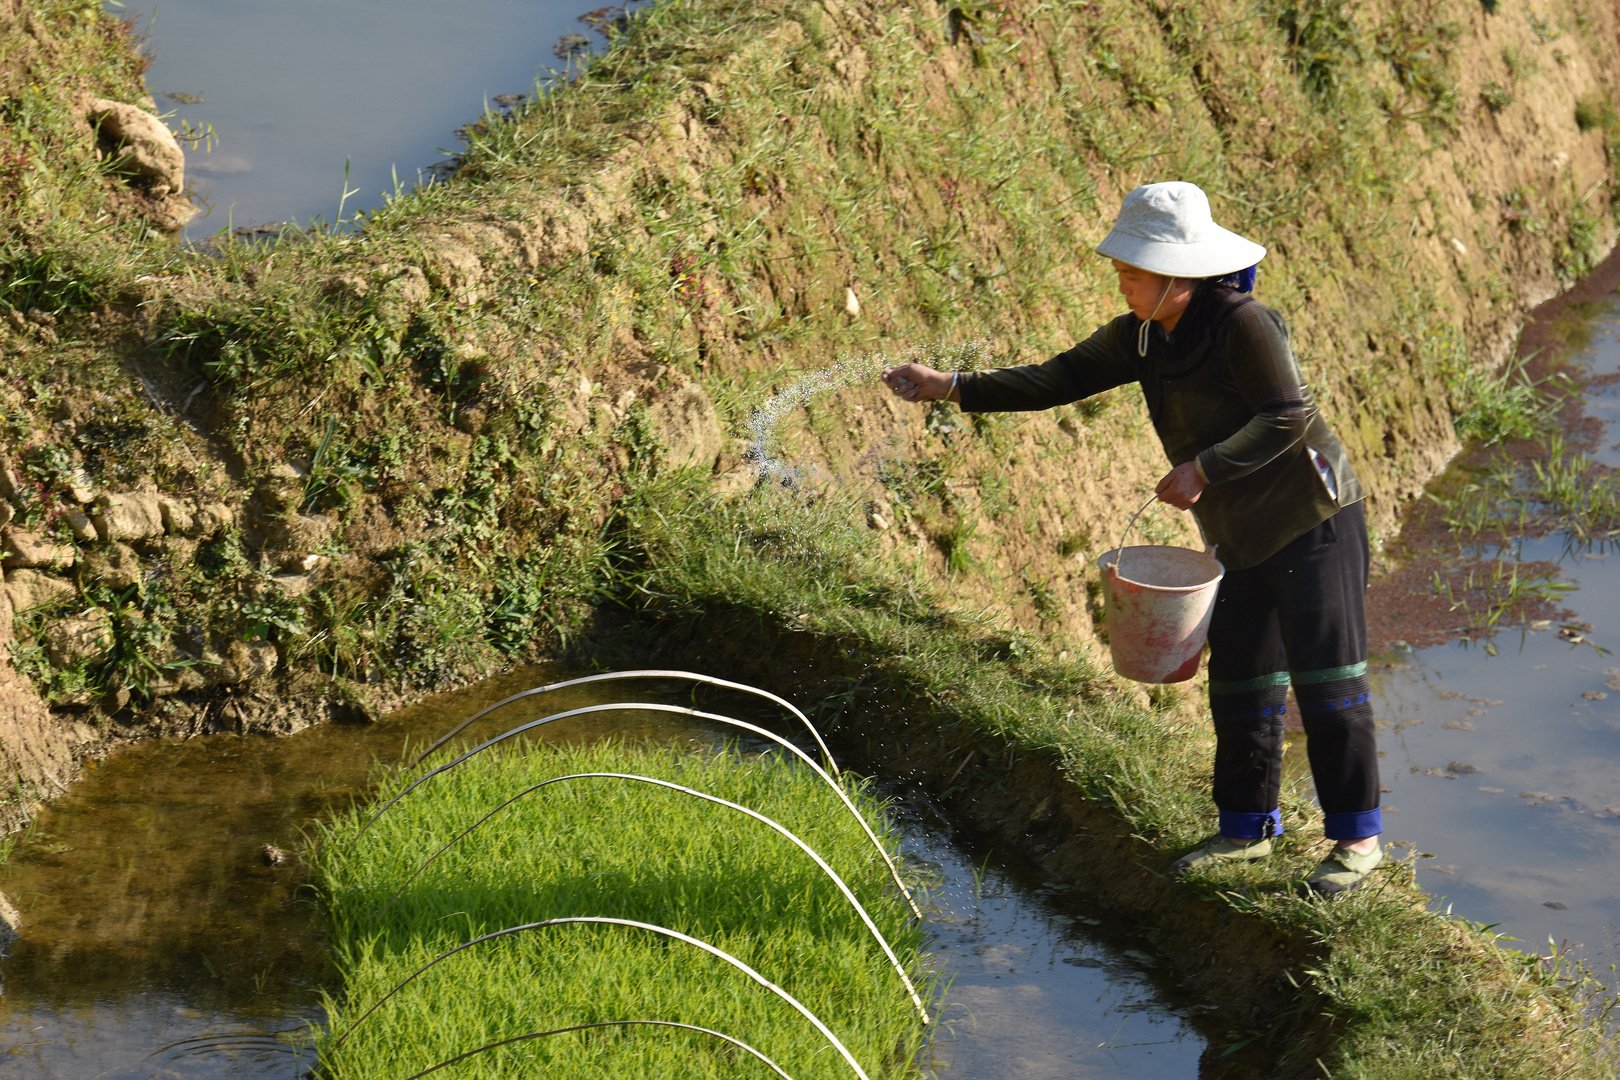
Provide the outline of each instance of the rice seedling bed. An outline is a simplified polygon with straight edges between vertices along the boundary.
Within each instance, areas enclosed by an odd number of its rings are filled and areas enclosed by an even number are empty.
[[[323,1077],[400,1079],[484,1045],[532,1032],[624,1019],[670,1020],[722,1032],[755,1047],[795,1079],[856,1075],[827,1039],[790,1006],[726,962],[678,940],[622,925],[565,925],[524,932],[479,944],[427,970],[344,1034],[395,985],[436,956],[484,934],[545,919],[598,916],[656,924],[707,942],[743,961],[815,1012],[872,1077],[912,1077],[924,1029],[896,972],[837,886],[784,836],[734,810],[646,783],[598,777],[563,781],[524,796],[453,846],[390,901],[416,868],[459,832],[528,786],[567,774],[609,772],[657,777],[740,804],[781,823],[817,851],[857,896],[927,997],[931,988],[917,964],[924,937],[873,846],[827,786],[807,769],[775,758],[606,742],[583,747],[529,746],[479,756],[408,794],[355,841],[365,817],[421,773],[399,772],[382,783],[377,803],[320,829],[317,878],[328,909],[331,944],[343,981],[342,995],[329,1000],[330,1027],[318,1038]],[[442,1071],[458,1079],[513,1075],[711,1077],[771,1076],[768,1066],[714,1036],[668,1027],[605,1027],[513,1043]],[[872,795],[845,779],[846,790],[891,852],[899,837]]]

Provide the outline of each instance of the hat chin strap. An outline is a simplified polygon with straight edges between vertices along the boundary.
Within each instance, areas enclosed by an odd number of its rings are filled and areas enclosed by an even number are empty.
[[[1145,358],[1147,354],[1149,329],[1166,299],[1176,279],[1173,277],[1168,279],[1166,287],[1152,313],[1142,324],[1139,330],[1137,349],[1139,357]]]

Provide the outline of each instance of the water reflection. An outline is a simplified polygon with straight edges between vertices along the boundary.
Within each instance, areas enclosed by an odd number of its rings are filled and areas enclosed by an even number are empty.
[[[170,127],[211,125],[217,136],[212,149],[187,152],[187,180],[211,212],[188,225],[188,236],[204,236],[226,227],[335,217],[350,162],[345,216],[381,205],[380,193],[393,191],[396,176],[408,186],[458,144],[453,133],[502,96],[532,93],[536,78],[563,64],[552,48],[566,34],[600,40],[577,17],[598,4],[585,0],[465,0],[451,5],[424,0],[287,0],[268,5],[240,0],[166,0],[118,9],[119,16],[135,14],[155,60],[145,79],[161,112],[171,112]]]
[[[1423,886],[1475,922],[1499,923],[1526,948],[1544,952],[1548,938],[1581,946],[1601,966],[1620,959],[1620,783],[1620,693],[1610,686],[1619,660],[1559,638],[1553,627],[1501,635],[1497,657],[1465,642],[1423,650],[1374,681],[1387,727],[1381,735],[1389,839],[1410,841],[1436,857],[1420,861],[1419,879]],[[1583,568],[1572,601],[1599,640],[1620,641],[1620,574]],[[1527,558],[1556,557],[1553,541],[1527,545]]]
[[[1126,943],[1103,944],[1090,929],[1103,923],[1067,898],[1062,885],[1033,886],[1033,868],[1018,868],[949,841],[943,833],[912,822],[906,831],[909,855],[940,867],[931,916],[935,928],[931,949],[951,982],[940,1008],[932,1053],[939,1080],[1090,1080],[1183,1080],[1197,1076],[1206,1040],[1156,994],[1151,980],[1155,957]]]
[[[1518,947],[1545,955],[1550,947],[1572,947],[1600,977],[1616,982],[1609,965],[1620,962],[1620,731],[1620,656],[1603,650],[1620,648],[1620,555],[1612,545],[1573,545],[1562,536],[1518,542],[1505,558],[1556,563],[1573,590],[1560,599],[1588,629],[1576,633],[1549,622],[1501,632],[1493,642],[1497,653],[1463,641],[1394,656],[1394,667],[1375,677],[1384,772],[1387,839],[1407,841],[1435,858],[1420,860],[1419,880],[1443,907],[1519,939]],[[1604,422],[1595,457],[1607,465],[1620,466],[1614,421],[1620,420],[1620,300],[1597,307],[1571,360],[1590,376],[1586,411]]]

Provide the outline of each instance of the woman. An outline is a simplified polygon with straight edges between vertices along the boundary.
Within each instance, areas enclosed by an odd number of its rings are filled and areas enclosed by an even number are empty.
[[[1216,732],[1213,792],[1219,831],[1170,867],[1175,874],[1213,862],[1263,859],[1282,830],[1279,803],[1286,696],[1291,682],[1300,707],[1312,771],[1333,851],[1306,881],[1312,892],[1334,894],[1358,887],[1382,860],[1377,753],[1366,671],[1365,593],[1369,553],[1361,487],[1302,381],[1280,316],[1248,296],[1265,249],[1214,223],[1205,194],[1193,183],[1173,182],[1142,186],[1125,197],[1118,220],[1097,251],[1113,261],[1129,311],[1045,364],[957,375],[910,363],[883,372],[884,383],[907,401],[950,399],[969,412],[1046,409],[1134,381],[1141,384],[1152,420],[1173,467],[1156,486],[1162,501],[1192,511],[1226,568],[1209,634],[1210,705]]]

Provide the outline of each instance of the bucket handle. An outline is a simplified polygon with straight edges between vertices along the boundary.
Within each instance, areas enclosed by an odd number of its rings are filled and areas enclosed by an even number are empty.
[[[1129,519],[1116,550],[1116,557],[1111,569],[1116,577],[1121,576],[1121,562],[1125,548],[1125,540],[1141,515],[1160,498],[1156,491]]]
[[[1141,515],[1160,498],[1156,491],[1130,518],[1123,532],[1118,546],[1116,550],[1116,557],[1111,569],[1116,577],[1123,576],[1120,568],[1125,546],[1125,541]],[[1205,545],[1205,553],[1213,557],[1216,550],[1214,546],[1209,544],[1203,532],[1202,526],[1194,516],[1194,522]]]

